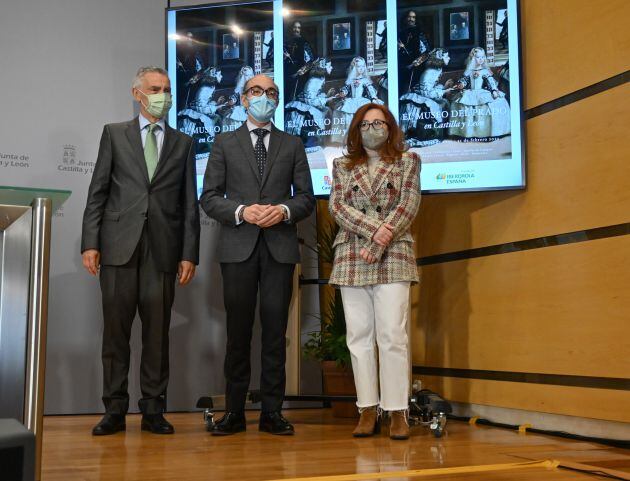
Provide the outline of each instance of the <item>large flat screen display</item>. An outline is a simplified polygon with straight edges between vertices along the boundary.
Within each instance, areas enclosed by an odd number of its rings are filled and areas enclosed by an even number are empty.
[[[418,153],[422,161],[421,182],[423,192],[447,192],[522,188],[526,184],[522,115],[518,0],[318,0],[269,0],[167,9],[167,64],[173,87],[174,107],[169,114],[169,124],[195,138],[198,182],[200,190],[207,161],[216,135],[238,128],[248,117],[240,99],[246,80],[259,73],[271,76],[280,88],[281,98],[274,125],[302,139],[306,150],[316,195],[327,196],[330,192],[332,159],[342,155],[349,122],[359,107],[370,102],[387,105],[397,119],[411,151]]]

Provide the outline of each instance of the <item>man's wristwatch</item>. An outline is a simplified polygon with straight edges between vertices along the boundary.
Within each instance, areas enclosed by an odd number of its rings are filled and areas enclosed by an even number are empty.
[[[245,207],[244,207],[242,208],[241,208],[238,214],[238,218],[239,222],[240,223],[244,222],[244,213]]]
[[[283,205],[279,206],[281,207],[283,215],[283,221],[285,221],[289,220],[289,216],[288,209]]]

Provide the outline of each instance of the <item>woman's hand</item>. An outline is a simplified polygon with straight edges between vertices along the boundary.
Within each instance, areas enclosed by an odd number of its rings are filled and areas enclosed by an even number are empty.
[[[387,247],[393,238],[393,231],[394,227],[391,225],[386,223],[379,227],[379,228],[375,233],[372,238],[372,240],[382,247]]]
[[[360,255],[364,261],[370,264],[377,262],[377,260],[375,256],[369,253],[369,251],[365,248],[361,248],[360,251]]]

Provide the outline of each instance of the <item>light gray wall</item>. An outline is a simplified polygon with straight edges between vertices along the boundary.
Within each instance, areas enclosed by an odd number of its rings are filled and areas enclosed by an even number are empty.
[[[161,66],[165,65],[164,0],[22,0],[3,3],[0,16],[0,57],[2,61],[0,135],[0,185],[35,186],[72,190],[72,196],[53,220],[46,387],[46,414],[102,412],[100,348],[102,321],[98,281],[82,269],[79,252],[81,219],[91,174],[89,162],[95,162],[103,124],[131,119],[136,113],[130,93],[130,84],[138,66],[151,64]],[[195,281],[186,288],[177,288],[171,331],[171,379],[168,396],[169,410],[191,410],[200,395],[222,393],[224,384],[222,372],[225,332],[220,273],[212,259],[217,227],[204,216],[200,265]],[[139,395],[138,370],[140,348],[139,323],[136,319],[133,335],[133,356],[130,374],[131,409],[135,410]],[[259,343],[254,342],[252,386],[258,386]],[[316,309],[316,301],[306,302],[307,309]],[[17,155],[19,160],[12,163],[6,155]],[[84,167],[81,173],[64,169]],[[306,234],[313,233],[312,220]],[[74,151],[74,164],[69,162]]]

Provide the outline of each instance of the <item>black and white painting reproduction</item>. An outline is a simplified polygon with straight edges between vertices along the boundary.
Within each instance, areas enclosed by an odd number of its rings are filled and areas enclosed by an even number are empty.
[[[312,173],[315,192],[326,195],[330,189],[330,175],[332,160],[342,154],[348,128],[354,114],[361,106],[371,102],[383,104],[387,102],[387,69],[386,14],[385,1],[367,1],[351,0],[341,3],[326,0],[321,2],[288,0],[284,4],[284,67],[285,131],[300,137],[304,143]]]
[[[469,12],[465,11],[449,13],[449,41],[462,40],[470,40],[470,23]]]
[[[338,51],[345,50],[349,50],[351,47],[351,22],[345,22],[343,23],[334,23],[333,26],[332,36],[333,50]]]
[[[237,129],[247,118],[246,110],[240,103],[246,82],[255,75],[261,73],[274,77],[273,62],[273,1],[251,4],[228,5],[177,11],[176,22],[177,33],[176,54],[177,58],[176,89],[177,129],[195,138],[198,181],[199,186],[216,134]]]
[[[398,53],[399,119],[410,149],[420,154],[424,163],[468,161],[511,158],[511,120],[508,27],[506,0],[498,0],[490,9],[487,1],[468,1],[461,7],[462,1],[454,0],[427,7],[422,2],[399,9]]]
[[[223,39],[223,47],[222,51],[224,60],[231,60],[240,58],[240,47],[239,43],[240,39],[238,33],[226,33],[222,35]]]

